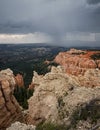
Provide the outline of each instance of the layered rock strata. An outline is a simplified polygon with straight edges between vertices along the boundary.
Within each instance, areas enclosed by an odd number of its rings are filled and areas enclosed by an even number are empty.
[[[13,95],[14,88],[16,84],[15,78],[12,71],[9,69],[5,70],[0,71],[0,130],[2,130],[9,126],[12,122],[14,122],[18,120],[23,121],[23,117],[22,114],[21,109],[14,96]]]
[[[82,74],[80,75],[84,75],[85,72],[89,69],[96,69],[96,68],[100,69],[100,60],[95,60],[90,57],[94,54],[98,54],[96,53],[100,54],[100,51],[94,52],[96,51],[84,51],[73,49],[69,50],[71,51],[64,52],[60,52],[56,57],[54,61],[58,63],[62,66],[63,66],[67,74],[68,73],[73,75],[77,75],[75,76]]]

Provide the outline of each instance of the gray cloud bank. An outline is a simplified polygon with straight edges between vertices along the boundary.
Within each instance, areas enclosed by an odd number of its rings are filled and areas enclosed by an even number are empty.
[[[0,33],[7,34],[7,33],[16,34],[25,34],[39,32],[44,33],[51,36],[54,40],[54,42],[61,42],[63,37],[67,34],[72,34],[72,38],[74,33],[79,33],[83,34],[86,33],[100,33],[100,5],[99,7],[100,0],[21,0],[0,0]],[[90,5],[95,5],[95,8],[94,6]],[[98,38],[100,40],[99,35]]]
[[[100,3],[100,0],[87,0],[87,3],[90,4],[96,4]]]

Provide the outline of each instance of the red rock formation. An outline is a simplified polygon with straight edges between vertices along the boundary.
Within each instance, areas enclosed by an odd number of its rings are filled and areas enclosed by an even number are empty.
[[[16,82],[19,87],[23,87],[24,86],[24,82],[23,77],[21,74],[17,74],[15,78],[16,80]]]
[[[19,105],[13,95],[13,91],[15,86],[15,82],[16,84],[15,79],[13,73],[10,69],[6,69],[8,70],[1,71],[0,74],[0,130],[4,130],[7,127],[13,122],[18,121],[16,120],[23,121],[23,118],[20,106]]]
[[[81,75],[85,74],[83,73],[87,71],[86,70],[90,69],[94,69],[99,68],[100,70],[100,61],[99,59],[97,63],[97,61],[92,59],[91,57],[93,54],[100,53],[100,52],[90,51],[84,51],[73,49],[69,50],[71,51],[66,52],[62,52],[57,55],[55,59],[55,63],[56,62],[63,66],[66,72],[70,74],[77,75],[81,74]]]

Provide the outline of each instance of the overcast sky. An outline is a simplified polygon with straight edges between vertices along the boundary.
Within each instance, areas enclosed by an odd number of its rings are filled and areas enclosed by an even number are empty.
[[[77,45],[78,44],[87,43],[91,46],[100,46],[99,44],[100,38],[100,0],[0,0],[0,43],[42,43],[67,44],[65,45],[73,44]]]

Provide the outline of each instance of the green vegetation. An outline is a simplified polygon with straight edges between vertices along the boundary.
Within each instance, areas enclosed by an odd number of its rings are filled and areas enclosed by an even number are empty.
[[[58,111],[59,117],[61,120],[65,118],[67,114],[68,117],[68,112],[64,106],[65,106],[65,102],[63,101],[63,97],[61,95],[58,99]]]
[[[50,123],[39,124],[36,128],[36,130],[67,130],[66,127],[67,126],[61,125],[56,125],[52,123],[48,122]]]
[[[100,60],[100,53],[96,53],[98,54],[94,54],[90,57],[94,60]]]
[[[60,107],[64,107],[65,105],[65,104],[62,97],[59,97],[58,100],[58,106]]]
[[[25,87],[28,87],[31,82],[33,76],[33,72],[34,70],[38,72],[38,74],[44,74],[51,70],[47,68],[49,67],[47,66],[52,65],[56,66],[57,64],[53,62],[52,62],[48,65],[46,64],[45,63],[46,60],[52,61],[54,58],[59,52],[64,51],[67,49],[64,47],[59,47],[51,46],[44,44],[26,44],[14,45],[6,44],[4,45],[0,45],[0,70],[9,68],[13,71],[15,75],[19,73],[23,75],[24,77]]]
[[[78,55],[82,54],[83,56],[85,53],[86,52],[81,52],[77,53],[73,52],[72,54],[74,55]]]
[[[41,44],[19,44],[21,45],[13,44],[15,45],[7,44],[2,45],[4,44],[0,45],[0,70],[6,69],[9,68],[14,72],[14,76],[15,75],[19,73],[19,74],[23,75],[24,81],[24,86],[20,88],[16,87],[14,94],[17,100],[22,107],[26,109],[28,108],[27,100],[33,93],[33,91],[27,90],[28,87],[32,80],[33,75],[33,71],[37,71],[38,74],[44,74],[50,71],[50,66],[52,65],[57,66],[57,64],[53,62],[49,63],[51,64],[46,64],[45,61],[47,60],[52,61],[57,54],[62,51],[64,51],[67,49],[64,47],[58,47]]]
[[[51,62],[47,65],[49,66],[53,66],[57,67],[59,64],[55,62]]]
[[[65,98],[68,94],[68,92],[64,92],[64,96]]]
[[[95,99],[89,102],[91,103],[88,104],[83,104],[83,108],[82,105],[75,111],[74,112],[72,115],[71,124],[69,127],[69,128],[74,127],[72,128],[76,128],[76,126],[80,120],[85,120],[83,121],[90,120],[91,124],[96,124],[98,120],[99,118],[100,120],[100,110],[99,112],[100,108],[100,103],[99,105],[100,99]]]
[[[14,95],[16,99],[19,103],[24,109],[28,109],[28,104],[27,100],[33,95],[33,90],[29,90],[24,87],[20,87],[16,86],[16,89],[14,91]]]

